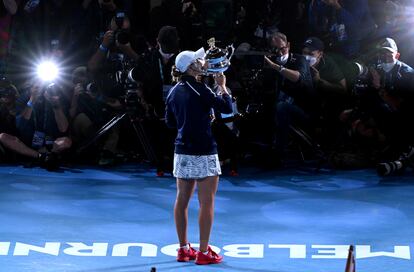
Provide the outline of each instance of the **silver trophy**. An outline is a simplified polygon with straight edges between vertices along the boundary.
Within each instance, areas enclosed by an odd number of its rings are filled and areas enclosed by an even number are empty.
[[[215,46],[215,38],[210,38],[207,42],[210,47],[206,53],[205,59],[209,62],[208,63],[207,73],[210,74],[222,73],[227,70],[231,63],[230,61],[235,51],[233,45],[229,45],[224,49],[219,48]]]

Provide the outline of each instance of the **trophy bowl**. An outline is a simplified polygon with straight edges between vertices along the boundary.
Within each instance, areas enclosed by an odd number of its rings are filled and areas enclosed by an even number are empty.
[[[208,39],[208,43],[210,47],[206,53],[205,60],[206,60],[208,64],[207,73],[210,74],[222,73],[228,69],[231,63],[230,61],[235,51],[233,45],[228,46],[224,49],[216,47],[215,44],[215,38]]]

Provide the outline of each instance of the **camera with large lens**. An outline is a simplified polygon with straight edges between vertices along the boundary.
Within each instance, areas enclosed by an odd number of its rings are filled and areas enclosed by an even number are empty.
[[[377,60],[367,65],[357,62],[354,63],[354,67],[356,74],[356,78],[353,89],[353,94],[357,96],[365,94],[367,90],[371,87],[371,83],[372,77],[369,69],[373,69],[378,70],[379,68],[379,60]]]
[[[398,160],[380,163],[377,166],[377,171],[378,175],[383,176],[388,176],[397,174],[401,174],[408,166],[413,166],[414,162],[414,147],[410,146],[398,159]]]
[[[129,32],[123,29],[123,26],[126,19],[127,18],[125,13],[120,11],[116,13],[115,18],[115,22],[117,26],[117,29],[114,34],[116,42],[120,44],[124,45],[129,43],[131,39]]]
[[[355,62],[355,66],[357,74],[357,75],[353,89],[353,94],[357,96],[358,96],[366,92],[366,91],[370,86],[370,76],[369,67],[361,63]]]
[[[61,95],[63,91],[61,87],[58,84],[54,83],[50,83],[44,90],[44,91],[47,95],[52,97],[53,96],[61,96]]]

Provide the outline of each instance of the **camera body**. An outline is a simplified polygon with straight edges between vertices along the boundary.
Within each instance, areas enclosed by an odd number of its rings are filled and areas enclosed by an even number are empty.
[[[115,22],[117,26],[117,29],[114,34],[115,38],[115,41],[120,44],[124,45],[129,43],[131,39],[130,36],[129,32],[122,28],[126,19],[127,18],[125,13],[121,11],[118,11],[115,16]]]
[[[56,96],[61,96],[63,91],[61,87],[57,84],[55,83],[51,83],[44,88],[44,93],[51,97]]]
[[[130,89],[126,90],[125,101],[126,111],[130,116],[137,117],[143,117],[145,114],[145,110],[142,103],[141,98],[138,93],[137,86],[133,84],[130,84]]]
[[[109,82],[101,82],[103,88],[103,92],[105,96],[118,99],[125,103],[125,109],[128,114],[135,117],[142,117],[145,112],[143,109],[141,98],[138,93],[138,89],[143,85],[142,81],[147,80],[144,78],[146,73],[143,68],[138,65],[135,61],[117,60],[115,64],[111,65],[112,71],[106,79],[111,81]],[[90,90],[94,88],[96,84],[89,86]]]
[[[355,67],[357,76],[354,85],[352,93],[357,96],[364,95],[371,86],[371,81],[372,79],[370,71],[371,68],[378,70],[380,67],[378,61],[376,63],[365,65],[361,63],[355,62]]]

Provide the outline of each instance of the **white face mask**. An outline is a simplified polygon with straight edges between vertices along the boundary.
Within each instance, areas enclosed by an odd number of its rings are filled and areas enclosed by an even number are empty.
[[[391,63],[381,63],[380,66],[386,73],[390,72],[394,67],[396,64],[397,60],[393,60],[395,61]]]
[[[279,56],[277,57],[276,60],[278,63],[279,64],[283,65],[287,63],[289,57],[289,53],[281,56]]]
[[[310,66],[314,66],[316,64],[317,60],[317,58],[313,56],[307,55],[305,55],[305,58],[308,62]]]

